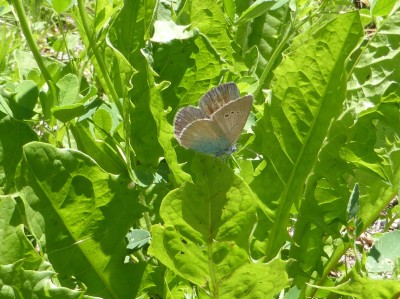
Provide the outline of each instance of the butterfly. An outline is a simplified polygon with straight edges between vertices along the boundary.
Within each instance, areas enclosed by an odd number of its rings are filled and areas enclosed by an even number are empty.
[[[231,154],[237,150],[235,143],[236,143],[244,127],[249,115],[253,101],[253,95],[240,96],[239,89],[235,83],[227,83],[218,86],[205,93],[200,99],[198,107],[191,106],[180,109],[176,115],[174,121],[174,134],[179,143],[185,148],[192,149],[199,152],[216,156]]]

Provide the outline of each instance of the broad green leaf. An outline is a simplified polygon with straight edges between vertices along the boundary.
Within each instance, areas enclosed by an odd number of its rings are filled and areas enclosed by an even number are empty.
[[[150,57],[144,53],[143,53],[146,58],[147,64],[147,80],[149,92],[150,110],[154,119],[156,123],[157,129],[157,135],[158,141],[162,147],[164,151],[164,156],[169,166],[173,173],[176,183],[180,184],[184,182],[191,182],[192,180],[189,174],[185,173],[180,166],[177,160],[177,157],[172,143],[173,135],[173,128],[167,121],[165,117],[164,107],[160,89],[162,88],[161,84],[157,86],[154,81],[154,73],[149,64]]]
[[[236,5],[235,0],[223,0],[224,8],[225,13],[227,14],[231,22],[233,23],[235,19],[236,9]]]
[[[74,104],[67,105],[61,106],[52,106],[51,110],[55,118],[64,123],[68,122],[77,117],[82,116],[85,112],[85,108],[83,103],[76,103]]]
[[[288,284],[288,280],[283,262],[272,262],[271,264],[253,263],[248,255],[249,243],[249,237],[256,219],[256,200],[253,194],[246,184],[238,177],[221,160],[206,156],[196,156],[192,166],[195,174],[194,183],[185,183],[178,189],[170,192],[164,199],[160,208],[160,214],[164,222],[164,226],[156,225],[152,227],[153,240],[150,249],[150,253],[157,257],[161,262],[184,278],[211,292],[212,296],[219,294],[220,298],[232,298],[232,294],[236,293],[236,299],[250,294],[250,298],[273,296]],[[281,281],[275,284],[261,284],[269,270]],[[247,281],[246,285],[238,289],[238,282],[243,279]]]
[[[59,90],[59,102],[54,106],[50,108],[55,118],[64,123],[68,122],[77,117],[82,116],[85,112],[84,102],[78,102],[79,98],[80,82],[77,76],[73,74],[69,73],[61,78],[57,83],[57,86]]]
[[[36,251],[31,242],[25,234],[23,225],[24,219],[20,209],[15,201],[9,196],[0,196],[0,240],[4,240],[0,244],[0,265],[6,265],[15,263],[19,261],[23,262],[24,269],[29,270],[34,270],[38,269],[42,262],[42,258]],[[4,278],[4,272],[0,274],[0,290],[1,288],[1,284]]]
[[[347,282],[334,287],[317,287],[320,289],[332,291],[334,293],[353,297],[359,299],[371,298],[378,299],[397,298],[400,293],[400,281],[392,280],[375,280],[365,277],[361,277],[355,272],[355,278]]]
[[[48,2],[50,2],[53,8],[56,12],[60,14],[61,13],[67,10],[72,7],[72,5],[76,2],[73,0],[48,0]]]
[[[50,264],[44,262],[43,258],[34,247],[31,241],[25,233],[24,220],[20,206],[10,197],[0,196],[0,212],[1,216],[0,223],[0,239],[4,241],[0,243],[0,298],[85,298],[89,299],[94,297],[82,296],[84,292],[65,288],[59,286],[55,277],[56,273],[51,270]]]
[[[289,278],[287,272],[287,261],[275,259],[265,264],[259,263],[250,263],[243,266],[233,273],[233,275],[225,280],[221,284],[221,298],[269,298],[273,299],[283,289],[289,286]]]
[[[129,180],[121,176],[117,177],[105,172],[88,156],[76,150],[57,149],[48,144],[34,142],[23,146],[23,157],[17,179],[20,195],[26,204],[27,215],[32,232],[39,242],[39,248],[47,255],[55,270],[59,275],[59,279],[65,283],[72,276],[81,281],[88,287],[88,294],[109,298],[114,297],[125,298],[133,296],[139,287],[134,278],[143,270],[141,265],[123,264],[126,250],[125,236],[132,224],[137,221],[144,209],[138,203],[138,192],[131,189]]]
[[[77,144],[78,149],[83,152],[87,154],[92,158],[106,171],[115,174],[120,174],[126,172],[126,168],[125,163],[122,159],[112,147],[103,140],[96,140],[90,130],[87,121],[83,121],[76,124],[71,124],[70,128],[73,135]]]
[[[400,231],[392,231],[382,234],[372,247],[367,257],[365,266],[369,274],[375,274],[392,273],[400,256]]]
[[[346,105],[350,108],[355,106],[355,113],[367,112],[380,102],[382,97],[385,97],[392,93],[396,94],[400,96],[399,86],[400,78],[400,70],[393,61],[400,61],[400,48],[390,46],[395,45],[400,43],[400,35],[398,29],[400,25],[400,12],[389,17],[372,37],[364,48],[353,70],[348,84],[347,101]]]
[[[107,133],[111,133],[110,132],[112,128],[112,118],[110,114],[107,110],[101,108],[97,110],[96,111],[93,116],[93,120],[96,126],[97,127],[103,130]]]
[[[200,97],[212,87],[218,86],[223,66],[220,61],[220,57],[214,52],[211,53],[206,41],[203,37],[197,35],[193,39],[181,41],[174,41],[169,44],[155,45],[155,50],[153,56],[155,60],[154,69],[160,76],[161,79],[171,82],[171,86],[162,92],[167,104],[173,107],[180,107],[188,105],[197,105]]]
[[[9,117],[14,117],[13,112],[10,108],[8,103],[0,94],[0,111],[6,115],[11,116]]]
[[[400,47],[388,48],[388,44],[398,45],[399,39],[397,34],[398,20],[398,13],[384,24],[359,55],[350,80],[348,84],[347,103],[348,110],[333,127],[327,143],[319,158],[321,162],[316,172],[318,176],[325,176],[327,184],[326,188],[334,192],[337,199],[333,201],[328,211],[325,204],[323,210],[319,209],[313,214],[323,216],[327,211],[331,221],[335,218],[343,218],[345,206],[342,199],[349,196],[354,183],[358,183],[360,190],[360,207],[358,215],[362,224],[360,231],[364,230],[376,220],[380,213],[388,204],[398,192],[400,178],[398,141],[400,129],[400,113],[399,109],[400,95],[399,81],[400,73],[396,65],[391,62],[399,58]],[[323,277],[328,276],[330,269],[334,268],[349,246],[340,242],[328,263],[324,265]],[[303,256],[310,256],[306,249],[307,239],[301,236],[303,229],[296,226],[295,230],[299,232],[298,239],[305,242],[299,246],[304,250]],[[326,231],[322,229],[316,239],[326,236]],[[310,269],[316,268],[316,264],[309,264]],[[387,57],[378,53],[390,53]],[[298,219],[297,224],[304,222]],[[303,225],[306,230],[308,225]]]
[[[109,25],[111,16],[117,18],[123,7],[123,1],[114,1],[112,6],[106,1],[98,1],[96,7],[97,11],[96,18],[89,26],[95,26],[97,30],[101,33],[96,36],[98,40],[89,40],[82,24],[81,16],[76,8],[72,12],[77,23],[80,34],[87,49],[95,48],[96,52],[91,61],[97,73],[101,85],[110,99],[115,101],[119,109],[119,113],[123,116],[122,106],[119,101],[126,98],[131,87],[132,89],[131,80],[136,71],[132,66],[127,59],[113,43],[114,39],[110,40],[109,36],[105,34],[113,29],[113,26],[104,30],[104,26]],[[124,40],[124,44],[130,44],[128,40]],[[122,27],[133,27],[119,24]]]
[[[251,30],[250,34],[246,31],[237,37],[237,41],[241,43],[247,42],[249,48],[257,46],[259,54],[256,72],[261,81],[260,84],[263,88],[267,88],[272,78],[272,71],[280,62],[283,56],[279,53],[288,46],[283,47],[279,44],[286,41],[281,38],[290,27],[291,26],[289,5],[286,5],[278,9],[270,11],[254,19],[250,26],[251,26]],[[261,94],[256,100],[260,103],[264,101]]]
[[[136,159],[139,164],[151,167],[158,165],[159,159],[163,155],[163,151],[157,139],[157,126],[150,110],[150,93],[147,81],[147,76],[146,72],[147,64],[141,52],[141,48],[145,48],[144,34],[150,18],[150,13],[155,7],[155,1],[147,1],[145,5],[141,5],[140,1],[127,1],[124,6],[114,24],[111,30],[110,42],[130,66],[143,72],[134,73],[129,79],[129,85],[133,87],[126,96],[126,100],[130,100],[132,104],[124,107],[124,118],[126,131],[129,135],[127,136],[135,154]],[[135,24],[131,26],[125,26],[131,23]]]
[[[100,299],[99,297],[95,297],[84,295],[85,292],[74,289],[70,289],[56,285],[54,282],[56,275],[53,271],[45,270],[36,271],[24,269],[25,264],[22,260],[15,263],[7,265],[0,265],[0,298],[13,298],[17,299],[38,298],[52,298],[56,299],[60,298],[71,299]]]
[[[350,197],[351,190],[356,183],[359,187],[359,197],[357,217],[359,222],[356,233],[358,235],[374,222],[380,213],[394,197],[399,187],[400,171],[398,163],[399,151],[396,144],[387,144],[379,142],[378,133],[381,130],[385,132],[385,138],[391,139],[400,137],[399,109],[391,103],[382,104],[377,112],[362,116],[354,124],[354,118],[349,111],[331,127],[326,143],[319,155],[319,162],[314,169],[314,174],[309,178],[305,197],[296,222],[294,239],[297,245],[291,249],[291,257],[303,261],[299,264],[303,270],[309,274],[316,268],[325,269],[320,275],[325,278],[333,268],[337,267],[338,261],[343,255],[351,243],[342,243],[341,236],[342,225],[347,223],[346,213],[347,203],[346,198]],[[320,240],[328,236],[335,238],[335,250],[327,260],[324,256],[326,253]],[[341,154],[346,147],[357,150],[358,159],[349,161]],[[363,160],[367,160],[371,167],[361,167]],[[392,117],[385,120],[384,115],[388,116],[389,110]],[[304,275],[300,274],[298,279],[303,279]],[[308,296],[313,296],[309,292]]]
[[[80,84],[79,80],[77,76],[69,73],[63,77],[57,82],[57,86],[59,89],[59,105],[62,106],[70,105],[75,104],[78,99],[79,92],[80,88]]]
[[[228,24],[226,19],[218,4],[212,0],[192,0],[186,2],[184,7],[180,13],[179,12],[178,20],[182,24],[189,24],[192,29],[196,28],[206,37],[208,46],[215,49],[217,55],[221,56],[222,60],[226,60],[233,63],[233,50],[231,45],[231,41],[226,30]]]
[[[373,0],[371,3],[371,15],[375,17],[380,16],[387,16],[392,10],[398,1],[396,0]]]
[[[292,204],[301,201],[304,185],[317,159],[317,155],[326,136],[332,118],[339,116],[345,96],[345,86],[347,78],[343,70],[348,57],[358,43],[362,33],[362,29],[358,13],[348,13],[336,17],[329,22],[318,28],[295,39],[294,44],[280,66],[275,71],[275,78],[272,88],[273,95],[271,105],[266,105],[263,118],[257,122],[255,129],[257,151],[263,154],[266,161],[266,166],[250,185],[263,203],[261,207],[268,217],[269,221],[265,224],[267,237],[264,253],[270,259],[276,255],[287,236],[287,229]]]
[[[14,185],[14,177],[17,166],[22,156],[22,146],[29,142],[37,140],[37,135],[30,127],[28,124],[18,121],[7,116],[7,117],[0,119],[0,186],[6,194]]]
[[[44,81],[40,79],[39,73],[40,74],[39,68],[31,53],[26,52],[18,50],[17,49],[14,53],[15,60],[16,64],[16,68],[18,72],[21,79],[25,79],[27,78],[34,81],[36,83],[40,86],[38,83],[41,81],[43,82]]]
[[[35,113],[33,111],[38,100],[39,91],[37,86],[32,80],[27,80],[22,82],[16,87],[15,91],[16,93],[14,97],[15,104],[14,111],[14,116],[19,119],[28,119],[32,117]]]
[[[315,242],[326,236],[328,231],[331,235],[339,234],[339,227],[332,231],[334,224],[345,223],[344,215],[346,204],[343,199],[349,197],[351,189],[357,182],[360,188],[360,207],[358,216],[362,225],[357,231],[363,231],[376,220],[380,213],[394,197],[398,192],[400,178],[398,140],[400,139],[399,84],[400,73],[397,67],[393,65],[392,59],[398,59],[399,51],[395,49],[389,49],[387,44],[395,44],[400,41],[397,29],[399,21],[398,13],[389,18],[359,55],[353,68],[353,73],[348,84],[347,103],[348,108],[338,121],[331,128],[326,144],[319,157],[320,163],[315,170],[318,187],[324,180],[324,189],[330,193],[329,204],[326,196],[319,196],[321,188],[317,188],[315,192],[319,207],[310,212],[310,203],[304,206],[310,213],[301,213],[295,228],[296,234],[295,239],[298,243],[298,249],[303,252],[291,256],[302,261],[304,257],[321,256],[323,251],[320,245],[319,253],[315,252],[316,247],[308,246],[312,242],[303,236],[304,232],[309,230],[309,226],[319,218],[314,237]],[[342,257],[349,245],[339,241],[336,245],[336,250],[323,266],[319,257],[312,262],[304,262],[304,270],[313,271],[316,267],[323,268],[322,278],[327,277],[330,271],[337,266],[338,261]],[[390,59],[379,53],[390,53]],[[311,189],[308,198],[313,198]],[[309,291],[308,296],[314,295]],[[303,214],[307,216],[302,219]]]

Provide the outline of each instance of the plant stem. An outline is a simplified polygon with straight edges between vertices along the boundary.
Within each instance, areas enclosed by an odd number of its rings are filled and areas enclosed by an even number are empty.
[[[97,63],[100,69],[100,72],[110,93],[109,95],[112,100],[115,104],[122,118],[124,117],[123,109],[122,104],[112,82],[109,75],[103,58],[101,54],[98,50],[96,46],[92,46],[92,50]],[[85,1],[81,0],[77,0],[78,8],[84,30],[88,38],[89,44],[95,44],[95,36],[93,31],[89,24],[88,16],[87,16],[85,8]]]
[[[21,29],[28,45],[41,72],[45,80],[49,87],[52,96],[58,104],[58,96],[57,90],[52,77],[45,64],[35,42],[29,27],[25,11],[21,0],[14,0],[13,2],[16,14],[19,21]]]

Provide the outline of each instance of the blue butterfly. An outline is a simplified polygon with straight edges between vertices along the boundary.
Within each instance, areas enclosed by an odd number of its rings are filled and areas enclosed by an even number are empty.
[[[175,137],[182,146],[199,152],[216,156],[231,154],[236,150],[235,142],[236,143],[244,127],[250,112],[253,101],[252,95],[247,95],[241,98],[238,88],[235,83],[226,83],[218,86],[212,89],[201,97],[198,108],[191,106],[180,109],[176,115],[174,121],[174,129]]]

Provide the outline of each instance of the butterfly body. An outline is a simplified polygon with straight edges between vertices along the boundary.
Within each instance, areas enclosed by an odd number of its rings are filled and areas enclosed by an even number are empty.
[[[233,153],[236,149],[235,143],[236,143],[246,122],[252,106],[253,98],[250,94],[240,98],[239,91],[235,83],[227,83],[214,88],[205,94],[199,101],[199,108],[191,106],[183,108],[177,112],[174,122],[174,132],[177,139],[182,146],[203,153],[218,156]]]

